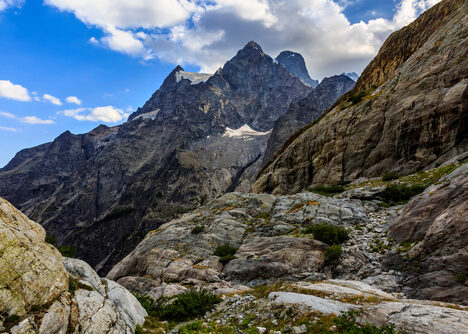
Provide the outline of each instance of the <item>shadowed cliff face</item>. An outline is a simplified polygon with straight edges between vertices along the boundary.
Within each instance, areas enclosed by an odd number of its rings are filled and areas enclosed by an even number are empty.
[[[276,57],[276,61],[283,65],[289,72],[301,80],[305,84],[313,88],[317,87],[319,83],[318,80],[314,80],[310,77],[307,69],[305,63],[304,58],[298,53],[290,51],[283,51]]]
[[[95,268],[103,272],[131,250],[149,230],[155,229],[164,221],[211,198],[219,196],[228,190],[248,190],[259,168],[270,130],[277,118],[285,112],[290,104],[304,98],[311,90],[266,54],[255,42],[250,42],[221,69],[211,76],[187,73],[179,66],[170,74],[156,93],[122,125],[110,128],[103,125],[81,136],[66,131],[52,142],[19,152],[7,166],[0,170],[0,193],[29,216],[43,225],[49,234],[55,234],[59,244],[73,244],[77,249],[77,256],[88,261]]]
[[[321,116],[324,111],[335,103],[338,98],[354,87],[355,82],[345,75],[340,75],[324,79],[307,97],[296,103],[291,105],[287,112],[279,117],[274,126],[271,134],[263,160],[264,165],[273,159],[275,154],[290,137],[298,130]]]
[[[467,149],[468,111],[468,34],[467,3],[447,0],[435,6],[410,25],[390,37],[372,63],[368,66],[352,91],[339,99],[335,106],[317,121],[294,135],[272,163],[260,174],[253,188],[255,192],[295,193],[313,184],[324,184],[365,177],[379,176],[388,171],[393,171],[402,174],[408,174],[431,164],[436,164]]]

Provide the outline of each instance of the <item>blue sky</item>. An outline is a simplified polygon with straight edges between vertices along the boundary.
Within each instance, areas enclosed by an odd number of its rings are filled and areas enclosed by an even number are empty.
[[[275,57],[280,50],[290,49],[301,52],[305,57],[312,76],[317,79],[345,71],[360,72],[377,51],[388,34],[417,15],[422,7],[412,13],[415,6],[405,10],[401,1],[422,4],[428,7],[438,0],[402,0],[397,2],[369,0],[318,1],[292,0],[288,8],[280,7],[278,0],[220,0],[216,1],[162,0],[157,1],[141,0],[140,4],[149,6],[141,10],[128,7],[128,1],[114,0],[98,0],[102,4],[108,2],[115,12],[111,17],[93,7],[97,0],[0,0],[0,167],[5,165],[19,150],[50,141],[66,130],[76,133],[84,133],[103,123],[111,125],[122,123],[127,115],[143,104],[160,85],[168,73],[180,62],[186,70],[213,72],[250,40],[255,40],[263,46],[266,52]],[[333,30],[341,32],[329,38],[322,35]],[[346,40],[343,51],[336,52],[336,47]],[[298,12],[302,13],[300,19],[293,16]],[[290,19],[298,24],[284,23]]]

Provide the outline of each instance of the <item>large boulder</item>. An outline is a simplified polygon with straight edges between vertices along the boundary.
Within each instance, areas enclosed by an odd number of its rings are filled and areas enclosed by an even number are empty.
[[[137,325],[143,324],[147,313],[134,296],[123,287],[115,282],[99,278],[96,272],[86,263],[78,259],[63,258],[56,248],[45,242],[45,231],[41,226],[29,219],[4,199],[0,197],[0,331],[8,330],[12,333],[64,334],[69,332],[78,333],[122,333],[133,334]]]
[[[29,219],[4,199],[0,197],[0,314],[17,315],[25,315],[33,306],[39,307],[55,300],[60,294],[68,289],[68,276],[62,261],[60,253],[52,246],[45,242],[45,232],[42,227]]]
[[[411,296],[419,298],[468,303],[468,164],[464,164],[437,184],[427,189],[406,205],[401,215],[389,231],[389,236],[400,242],[406,242],[415,244],[408,253],[408,259],[404,261],[405,266],[411,268],[411,274],[407,281],[411,288],[409,292]]]

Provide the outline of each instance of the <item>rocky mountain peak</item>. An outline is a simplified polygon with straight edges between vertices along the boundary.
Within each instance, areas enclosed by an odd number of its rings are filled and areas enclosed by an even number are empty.
[[[314,80],[310,78],[308,71],[306,67],[305,61],[302,55],[298,53],[291,51],[283,51],[276,57],[276,61],[282,65],[292,74],[301,80],[305,84],[314,88],[319,84],[318,80]]]

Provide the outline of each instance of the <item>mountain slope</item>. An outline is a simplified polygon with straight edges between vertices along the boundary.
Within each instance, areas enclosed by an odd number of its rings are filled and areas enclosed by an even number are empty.
[[[305,84],[313,88],[317,87],[319,83],[318,80],[311,79],[307,69],[305,63],[304,59],[301,54],[295,52],[289,51],[283,51],[276,57],[276,61],[283,65],[289,72],[301,80]]]
[[[291,105],[287,112],[279,117],[274,126],[271,134],[269,138],[267,147],[263,161],[265,164],[272,160],[274,155],[283,144],[298,130],[321,116],[324,111],[332,105],[340,97],[354,87],[355,82],[345,75],[340,75],[324,79],[307,97],[296,103]]]
[[[290,138],[288,144],[271,164],[262,171],[253,187],[255,192],[293,193],[312,185],[348,181],[361,177],[379,176],[388,170],[405,175],[432,164],[437,164],[468,149],[468,47],[468,3],[456,0],[445,0],[424,13],[413,23],[390,36],[376,57],[364,71],[353,90],[338,100],[334,107],[319,119]]]
[[[88,133],[78,136],[66,131],[52,142],[19,152],[7,166],[0,170],[0,194],[44,226],[49,234],[54,234],[60,244],[70,244],[77,248],[77,256],[104,272],[115,262],[128,253],[145,234],[179,213],[231,190],[249,188],[259,168],[270,130],[278,117],[286,111],[290,103],[300,100],[312,90],[262,51],[258,44],[250,42],[212,76],[189,73],[178,67],[168,76],[159,90],[124,124],[114,127],[100,126]],[[248,127],[253,131],[232,131]]]

